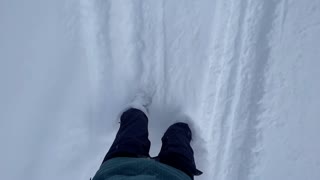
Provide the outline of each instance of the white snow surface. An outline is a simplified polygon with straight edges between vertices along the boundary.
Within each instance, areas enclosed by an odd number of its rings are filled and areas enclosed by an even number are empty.
[[[198,168],[205,173],[196,180],[320,180],[320,174],[320,111],[320,0],[164,0],[56,0],[52,1],[34,0],[25,1],[0,0],[0,162],[1,179],[14,180],[65,180],[69,179],[88,180],[93,177],[112,142],[118,129],[118,115],[138,91],[144,90],[153,95],[153,102],[150,108],[149,130],[152,143],[151,153],[154,157],[159,152],[161,136],[169,125],[179,120],[179,114],[186,114],[192,119],[194,138],[192,143]]]

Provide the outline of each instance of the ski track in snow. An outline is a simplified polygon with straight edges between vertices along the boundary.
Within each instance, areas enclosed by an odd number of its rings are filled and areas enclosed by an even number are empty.
[[[129,101],[134,92],[143,89],[154,95],[153,104],[150,109],[150,137],[152,144],[151,154],[155,156],[160,148],[160,138],[166,127],[176,120],[176,114],[181,112],[187,113],[193,120],[195,130],[202,126],[201,132],[196,132],[195,149],[197,164],[206,173],[197,179],[249,179],[259,161],[259,143],[261,136],[261,130],[257,128],[259,124],[259,116],[262,111],[260,104],[264,94],[265,77],[270,51],[268,36],[272,31],[276,10],[282,3],[249,0],[241,1],[206,1],[192,2],[187,1],[183,4],[170,1],[120,1],[110,0],[108,6],[108,13],[105,17],[97,14],[93,19],[97,18],[102,23],[107,23],[108,27],[103,30],[106,35],[105,39],[96,39],[108,45],[102,49],[94,45],[88,45],[90,59],[98,54],[90,51],[97,49],[110,51],[108,56],[100,57],[99,64],[109,64],[112,68],[112,73],[106,72],[112,79],[106,79],[99,83],[108,84],[113,90],[111,94],[117,93],[119,100],[118,107],[112,109],[120,111],[122,106]],[[283,1],[283,16],[279,17],[283,25],[287,15],[288,1]],[[99,3],[85,1],[98,7]],[[90,27],[92,33],[98,35],[94,28]],[[124,82],[111,82],[118,78]],[[126,94],[128,88],[132,90],[130,95]],[[188,71],[196,71],[190,76]],[[199,12],[207,10],[208,14]],[[94,26],[91,18],[90,25]],[[103,73],[99,76],[107,75]],[[99,26],[104,24],[95,24]]]
[[[150,126],[155,128],[150,128],[150,137],[156,148],[152,149],[154,155],[160,148],[160,138],[165,129],[158,129],[158,127],[167,127],[176,119],[173,113],[190,112],[188,115],[195,119],[195,126],[201,127],[206,126],[205,130],[198,135],[207,142],[205,148],[209,159],[198,157],[202,161],[197,161],[200,167],[205,168],[205,174],[198,179],[209,179],[213,177],[219,179],[247,179],[251,165],[241,166],[250,163],[250,151],[255,145],[254,141],[256,136],[255,128],[257,115],[246,111],[249,107],[257,104],[262,92],[256,92],[253,98],[250,92],[257,87],[255,80],[247,81],[255,78],[258,84],[263,75],[264,62],[254,65],[255,61],[252,47],[258,40],[258,35],[254,35],[254,27],[259,26],[258,22],[252,20],[252,15],[257,15],[261,4],[250,1],[237,2],[233,1],[224,2],[218,1],[214,3],[204,1],[200,3],[199,8],[205,4],[218,12],[220,7],[226,11],[218,14],[222,17],[215,17],[216,22],[223,17],[227,25],[216,23],[209,18],[201,17],[196,10],[197,4],[188,2],[180,12],[170,8],[176,6],[175,2],[160,1],[156,2],[140,1],[133,2],[125,1],[109,1],[109,19],[108,40],[111,56],[103,58],[99,61],[113,61],[113,72],[112,77],[123,76],[125,82],[140,78],[140,82],[134,82],[133,87],[123,84],[122,88],[130,88],[134,90],[155,88],[154,104],[151,108],[151,115]],[[213,36],[212,43],[208,40],[199,39],[197,32],[209,27],[202,39]],[[202,51],[205,56],[199,59],[185,50]],[[131,74],[139,78],[124,77],[121,73],[129,69],[138,71]],[[188,70],[195,70],[199,76],[195,79],[187,74]],[[200,162],[206,160],[212,164],[206,167]],[[110,87],[120,88],[118,82],[113,82]],[[191,25],[188,28],[178,29],[181,24]],[[237,118],[242,118],[241,124],[237,123]],[[200,155],[200,149],[196,149],[196,155]],[[238,153],[238,149],[242,149],[243,154]],[[202,109],[193,110],[200,105]],[[201,91],[202,97],[196,94]],[[243,39],[251,36],[253,39]],[[185,39],[191,42],[181,42]],[[199,47],[191,43],[198,43]],[[214,27],[218,24],[222,27]],[[186,104],[178,104],[182,101]],[[214,152],[211,151],[214,145]],[[96,49],[98,47],[88,47]],[[263,60],[267,62],[267,57]]]

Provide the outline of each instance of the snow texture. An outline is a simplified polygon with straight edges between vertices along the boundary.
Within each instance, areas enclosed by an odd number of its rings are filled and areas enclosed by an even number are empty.
[[[205,173],[196,180],[268,180],[272,179],[309,180],[320,180],[320,144],[318,140],[320,133],[320,69],[320,0],[195,0],[57,0],[53,1],[33,0],[28,1],[0,0],[0,156],[1,162],[0,169],[1,179],[16,180],[20,179],[41,180],[72,179],[87,180],[95,174],[117,131],[119,114],[139,91],[143,90],[153,95],[153,102],[150,108],[149,130],[152,143],[151,155],[156,155],[160,149],[161,136],[170,125],[188,115],[195,136],[192,144],[195,151],[197,166]]]

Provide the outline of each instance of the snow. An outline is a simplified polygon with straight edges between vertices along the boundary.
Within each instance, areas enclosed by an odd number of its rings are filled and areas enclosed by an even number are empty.
[[[320,45],[320,1],[276,0],[267,1],[245,0],[152,1],[148,0],[64,0],[48,1],[34,0],[28,1],[0,0],[0,140],[1,178],[13,180],[24,179],[80,179],[87,180],[95,174],[118,129],[117,118],[136,93],[142,89],[154,95],[151,107],[149,127],[152,144],[151,155],[159,153],[161,136],[169,125],[178,120],[181,112],[191,117],[195,136],[193,143],[197,164],[204,174],[196,179],[202,180],[217,179],[249,179],[262,180],[266,179],[315,180],[320,179],[320,144],[317,140],[320,133],[320,94]]]

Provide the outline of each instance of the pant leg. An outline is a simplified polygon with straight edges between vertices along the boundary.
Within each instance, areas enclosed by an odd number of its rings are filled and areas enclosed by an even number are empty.
[[[192,136],[192,133],[188,125],[184,123],[177,123],[169,127],[162,138],[162,145],[161,150],[159,154],[155,159],[162,163],[166,164],[182,171],[189,175],[192,179],[196,175],[200,175],[203,173],[196,169],[193,150],[190,144]]]
[[[131,108],[122,114],[120,123],[120,127],[117,134],[115,139],[110,149],[104,159],[103,162],[115,157],[150,157],[149,152],[151,143],[148,138],[148,119],[146,115],[140,110]]]

